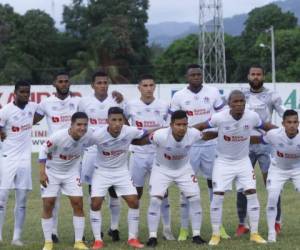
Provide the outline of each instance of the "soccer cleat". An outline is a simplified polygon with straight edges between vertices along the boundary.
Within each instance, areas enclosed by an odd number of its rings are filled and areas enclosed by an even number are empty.
[[[49,241],[45,241],[45,243],[43,249],[44,250],[52,250],[53,248],[53,242]]]
[[[89,248],[85,245],[83,241],[76,241],[73,248],[75,249],[82,250],[88,250]]]
[[[104,246],[104,242],[101,240],[95,240],[93,245],[92,248],[93,250],[97,250],[103,248]]]
[[[209,242],[209,245],[214,246],[218,245],[219,244],[221,239],[220,235],[212,235],[212,236]]]
[[[227,233],[223,225],[220,227],[220,237],[223,239],[230,239],[231,238]]]
[[[128,245],[134,248],[140,248],[138,249],[143,248],[144,248],[144,244],[140,243],[140,242],[139,240],[135,238],[132,238],[128,240],[127,243]]]
[[[203,239],[202,239],[200,235],[196,235],[198,236],[193,236],[192,241],[192,242],[199,245],[206,244],[207,242]]]
[[[277,222],[275,224],[275,228],[276,234],[280,234],[281,232],[281,223]]]
[[[52,242],[56,244],[57,243],[59,243],[59,239],[57,235],[56,234],[52,234],[51,236],[52,240]]]
[[[175,237],[174,237],[170,228],[164,228],[163,233],[163,237],[165,240],[169,240],[170,241],[175,240]]]
[[[108,235],[111,236],[113,242],[114,241],[115,242],[120,240],[119,234],[119,230],[117,229],[114,230],[110,229],[109,228]]]
[[[259,244],[266,244],[267,242],[257,233],[251,233],[250,240],[251,241],[252,241]]]
[[[239,237],[243,235],[248,233],[249,232],[249,228],[242,224],[239,224],[237,229],[236,230],[236,236]]]
[[[25,245],[24,244],[20,239],[15,239],[17,240],[12,240],[11,243],[11,245],[17,246],[21,247]]]
[[[157,243],[157,238],[153,237],[152,237],[150,238],[149,238],[146,244],[148,247],[153,247],[153,248],[157,246],[158,242]]]
[[[186,241],[188,237],[189,234],[188,229],[182,228],[180,228],[180,232],[178,237],[178,241]]]
[[[268,242],[271,243],[275,243],[276,241],[276,233],[269,233],[268,238]]]

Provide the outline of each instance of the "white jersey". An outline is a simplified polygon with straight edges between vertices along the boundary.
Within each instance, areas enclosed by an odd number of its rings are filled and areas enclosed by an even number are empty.
[[[274,156],[273,156],[275,160],[277,168],[278,167],[284,169],[299,169],[300,171],[300,134],[298,133],[295,137],[290,139],[286,134],[285,129],[283,128],[279,128],[277,129],[273,129],[267,132],[267,134],[263,137],[263,141],[264,141],[269,144],[275,149]]]
[[[92,136],[92,132],[88,131],[84,136],[77,141],[72,138],[69,134],[69,128],[63,129],[53,133],[45,143],[41,146],[39,154],[39,161],[46,161],[46,167],[47,171],[51,171],[52,173],[61,175],[66,174],[75,173],[80,171],[81,156],[85,148],[94,144],[95,142]]]
[[[128,155],[129,147],[133,139],[138,139],[142,137],[146,132],[135,127],[131,127],[124,124],[120,133],[116,138],[111,135],[108,131],[108,125],[100,129],[96,130],[93,134],[94,139],[96,139],[97,150],[98,150],[97,154],[97,158],[95,162],[96,171],[106,170],[107,171],[118,171],[124,169],[124,166],[127,170],[127,160]]]
[[[192,126],[198,123],[204,122],[211,118],[212,114],[213,114],[220,110],[224,107],[225,103],[220,94],[218,89],[214,87],[204,84],[202,88],[198,93],[194,93],[188,89],[188,87],[176,92],[171,100],[171,104],[170,108],[171,112],[178,110],[183,110],[187,112],[189,125]],[[200,146],[203,145],[203,146],[208,145],[215,144],[217,140],[211,140],[207,141],[200,141],[194,145]]]
[[[78,111],[85,112],[89,118],[89,128],[90,128],[94,129],[103,127],[107,125],[108,112],[109,108],[113,107],[117,107],[124,108],[124,104],[122,103],[117,103],[115,99],[110,95],[104,100],[102,101],[98,100],[94,95],[92,96],[81,98],[81,99],[78,105]]]
[[[184,137],[183,137],[181,141],[176,141],[172,134],[172,130],[169,126],[169,128],[163,128],[156,131],[151,134],[150,138],[150,142],[156,146],[156,162],[155,167],[159,167],[166,170],[174,170],[179,169],[187,165],[189,161],[189,152],[193,144],[198,141],[202,139],[202,133],[198,130],[194,128],[188,128],[186,133]]]
[[[60,129],[69,128],[71,123],[71,116],[77,111],[78,105],[79,102],[81,98],[77,96],[69,96],[63,100],[62,100],[58,98],[54,95],[52,95],[41,102],[38,107],[37,112],[39,115],[46,116],[47,123],[48,127],[48,135],[50,135],[54,132],[60,130]]]
[[[230,113],[230,109],[226,109],[222,111],[213,115],[209,121],[209,125],[214,128],[218,128],[218,132],[217,155],[225,159],[236,160],[242,159],[249,156],[249,147],[251,131],[256,128],[260,128],[262,126],[262,122],[257,113],[251,110],[245,109],[244,113],[241,119],[235,120]]]
[[[36,111],[37,107],[37,103],[30,102],[26,105],[24,109],[21,109],[12,102],[3,107],[0,112],[0,125],[5,132],[7,136],[2,145],[2,153],[5,157],[9,157],[11,159],[31,159],[31,136],[33,121],[33,116]]]
[[[272,115],[274,110],[277,112],[280,117],[282,117],[285,109],[284,108],[282,104],[282,100],[278,93],[275,92],[266,88],[263,88],[262,92],[256,93],[251,91],[249,86],[248,88],[243,88],[242,91],[245,95],[246,101],[246,107],[256,112],[260,117],[263,122],[271,122],[272,120]],[[254,130],[252,134],[253,135],[257,135],[261,134],[259,132]]]
[[[148,129],[146,130],[162,127],[167,125],[168,111],[169,107],[168,104],[160,100],[154,99],[154,101],[149,104],[144,103],[141,99],[137,99],[131,101],[127,103],[125,110],[125,115],[130,122],[131,126],[134,126],[140,129]],[[131,150],[138,153],[145,153],[143,154],[155,153],[155,147],[152,145],[137,146],[131,145]]]

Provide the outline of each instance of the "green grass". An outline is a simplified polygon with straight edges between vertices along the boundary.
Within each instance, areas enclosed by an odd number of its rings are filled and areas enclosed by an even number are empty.
[[[300,228],[299,224],[300,220],[299,216],[300,202],[299,195],[294,189],[292,184],[288,183],[285,187],[282,197],[283,225],[283,229],[281,234],[278,238],[276,244],[260,246],[250,242],[248,235],[241,238],[232,237],[232,240],[223,240],[218,247],[213,248],[218,249],[300,249],[300,239],[299,241]],[[26,246],[21,248],[14,248],[9,244],[12,238],[13,220],[14,193],[11,191],[7,212],[3,235],[4,242],[0,245],[0,250],[9,249],[25,249],[29,250],[42,249],[44,240],[40,221],[41,209],[41,202],[38,178],[38,171],[36,161],[36,155],[33,156],[33,181],[34,185],[33,190],[30,194],[27,210],[27,214],[23,237]],[[73,239],[72,212],[67,198],[63,196],[59,216],[59,231],[61,244],[55,245],[56,250],[61,250],[72,249]],[[238,222],[236,213],[235,202],[235,192],[226,194],[223,211],[223,223],[228,233],[233,236]],[[201,178],[200,182],[203,212],[202,236],[209,241],[211,234],[211,229],[209,217],[209,203],[208,194],[205,181]],[[105,249],[131,249],[126,245],[127,235],[127,210],[124,202],[122,208],[120,228],[121,234],[121,239],[120,243],[112,243],[110,238],[105,234],[104,239],[106,245]],[[257,184],[261,208],[261,216],[259,229],[263,237],[267,238],[267,228],[265,212],[266,200],[266,192],[258,170]],[[180,225],[179,204],[179,193],[177,188],[173,186],[170,190],[172,218],[172,226],[174,235],[178,235]],[[200,247],[193,244],[189,240],[185,242],[169,241],[164,241],[159,232],[159,246],[155,249],[197,249]],[[140,239],[144,242],[146,242],[148,235],[147,231],[146,214],[148,203],[148,196],[146,191],[142,201],[140,228]],[[103,214],[103,228],[105,233],[109,227],[109,213],[105,203]],[[86,221],[86,236],[89,241],[92,237],[88,216]],[[85,212],[88,215],[87,199],[85,197]],[[211,247],[201,245],[200,249],[211,249]]]

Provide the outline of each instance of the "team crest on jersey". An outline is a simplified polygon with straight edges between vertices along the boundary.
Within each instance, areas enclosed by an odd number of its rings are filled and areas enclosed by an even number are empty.
[[[69,106],[69,108],[73,110],[74,108],[75,110],[75,105],[72,103],[70,103]]]
[[[209,103],[210,100],[209,97],[204,97],[204,101],[205,103]]]
[[[185,101],[185,105],[190,105],[191,101]]]

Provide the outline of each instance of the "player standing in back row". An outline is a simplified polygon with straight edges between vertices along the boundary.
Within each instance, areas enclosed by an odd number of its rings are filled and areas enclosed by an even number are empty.
[[[202,72],[200,66],[196,64],[192,64],[187,67],[186,75],[188,84],[188,86],[181,90],[175,93],[172,99],[170,108],[171,112],[178,110],[182,110],[186,111],[189,118],[189,126],[208,120],[212,115],[223,108],[225,104],[224,100],[222,99],[218,89],[207,84],[203,85]],[[201,140],[192,146],[191,152],[190,162],[196,175],[202,174],[207,180],[209,191],[210,200],[212,200],[212,172],[216,151],[216,140],[205,141]],[[188,208],[189,208],[188,200],[181,194],[181,225],[180,234],[178,240],[186,240],[188,236],[189,216]],[[227,238],[229,237],[222,226],[222,237]]]
[[[248,79],[250,87],[243,89],[242,90],[245,95],[246,99],[246,104],[247,108],[256,112],[260,117],[263,122],[272,122],[272,117],[274,109],[280,117],[282,117],[284,110],[282,103],[281,97],[275,92],[264,87],[264,69],[258,65],[254,65],[250,67],[248,75]],[[268,176],[268,170],[270,166],[270,161],[271,145],[258,144],[260,145],[250,145],[250,152],[249,156],[253,167],[253,169],[258,161],[263,177],[264,182],[266,185],[267,174]],[[247,208],[247,200],[245,196],[241,192],[237,192],[237,208],[239,220],[239,224],[236,230],[236,235],[239,236],[248,232],[249,230],[247,226],[246,220]],[[281,228],[280,218],[281,213],[280,204],[280,197],[279,199],[277,209],[278,212],[276,218],[276,222],[275,227],[278,234]],[[259,131],[253,129],[252,134],[257,136],[261,134]]]
[[[24,245],[21,239],[21,235],[25,219],[27,198],[28,198],[28,191],[32,189],[31,166],[31,136],[34,114],[37,108],[37,103],[29,102],[30,92],[30,84],[25,81],[20,81],[15,84],[15,88],[14,92],[15,96],[15,100],[2,108],[0,112],[0,129],[1,139],[3,139],[5,133],[6,137],[2,145],[2,152],[0,174],[0,243],[2,240],[2,231],[4,222],[7,203],[9,192],[11,189],[15,189],[16,196],[14,214],[14,227],[12,245],[19,246],[23,246]]]
[[[168,116],[168,111],[169,105],[163,101],[154,97],[155,85],[154,78],[150,75],[143,76],[138,85],[138,88],[141,94],[140,98],[130,101],[126,104],[125,115],[132,125],[140,129],[153,129],[165,126]],[[137,190],[139,198],[140,200],[143,193],[143,188],[146,176],[150,174],[155,156],[156,151],[154,145],[136,146],[132,145],[129,166],[133,183]],[[163,225],[163,235],[166,240],[176,240],[172,234],[171,229],[170,211],[168,197],[166,196],[163,200],[161,206],[161,210]]]

